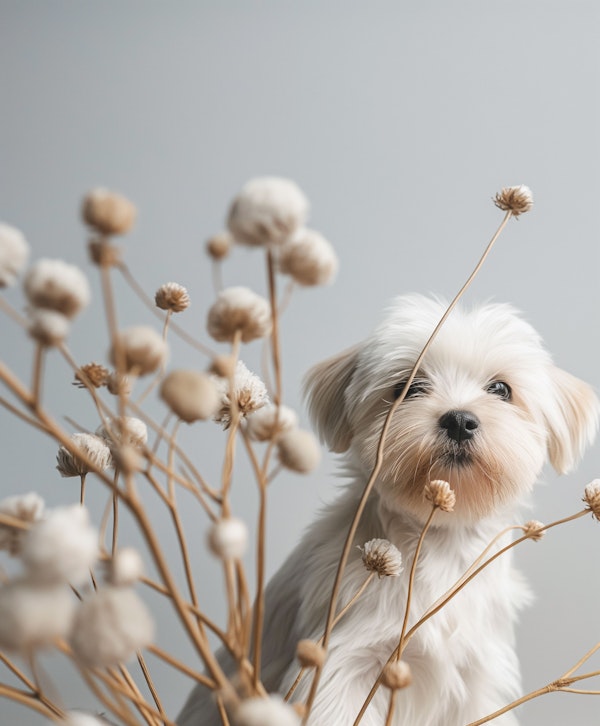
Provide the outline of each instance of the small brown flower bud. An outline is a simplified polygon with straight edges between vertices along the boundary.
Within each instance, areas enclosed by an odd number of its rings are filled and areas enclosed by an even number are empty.
[[[585,487],[583,500],[589,508],[596,519],[600,522],[600,479],[594,479]]]
[[[219,342],[232,342],[236,333],[240,331],[242,342],[248,342],[258,338],[266,337],[271,331],[271,312],[269,302],[246,287],[231,287],[220,292],[216,301],[209,310],[207,320],[207,328],[210,335]]]
[[[131,393],[133,387],[133,383],[130,377],[124,374],[119,375],[115,370],[108,375],[106,386],[107,385],[108,392],[116,396],[122,393],[127,396]]]
[[[536,542],[542,539],[545,534],[545,530],[539,530],[545,526],[542,522],[534,520],[530,520],[523,525],[523,531],[525,536],[531,539]]]
[[[404,688],[410,685],[412,681],[412,675],[410,667],[408,663],[404,661],[392,661],[384,667],[382,675],[382,684],[391,690],[396,690]]]
[[[279,459],[283,466],[293,471],[300,473],[308,473],[317,467],[321,458],[321,451],[318,443],[313,434],[309,431],[301,429],[294,429],[285,433],[278,439],[277,444]]]
[[[155,294],[155,302],[158,308],[176,313],[181,312],[189,307],[190,303],[190,298],[187,289],[178,283],[171,282],[163,284],[159,287]]]
[[[533,199],[531,190],[524,185],[503,188],[495,197],[494,202],[497,207],[504,211],[510,211],[516,217],[523,213],[530,211],[533,206]]]
[[[228,256],[231,248],[231,236],[226,232],[212,236],[206,243],[206,250],[209,256],[215,261],[219,261]]]
[[[120,248],[114,245],[106,238],[101,238],[97,239],[92,239],[88,244],[88,252],[90,259],[94,264],[105,267],[111,267],[118,266],[122,261],[122,253]]]
[[[133,326],[122,331],[118,336],[126,372],[135,375],[142,376],[153,372],[159,368],[166,359],[168,350],[167,344],[163,339],[154,329],[147,326]],[[117,364],[117,354],[114,345],[110,351],[110,359],[113,364]]]
[[[179,418],[187,423],[191,423],[197,420],[206,420],[215,415],[221,406],[221,397],[213,380],[206,374],[191,370],[175,370],[167,375],[161,384],[160,397]]]
[[[326,655],[325,649],[321,645],[310,640],[300,640],[297,645],[296,656],[301,666],[307,668],[322,667],[325,661]]]
[[[235,361],[230,356],[222,355],[218,355],[213,358],[209,369],[209,373],[228,380],[234,373],[235,369]]]
[[[402,562],[402,556],[399,550],[389,540],[376,538],[365,543],[361,550],[363,563],[368,571],[376,572],[379,578],[392,576],[395,577],[400,575],[403,569]]]
[[[425,498],[432,503],[434,507],[441,509],[442,511],[449,512],[453,511],[456,501],[456,497],[448,482],[441,480],[435,480],[428,483],[424,489],[424,494]]]
[[[75,372],[75,380],[72,384],[80,388],[85,388],[89,385],[95,388],[99,388],[105,386],[110,372],[102,365],[93,362],[82,366]]]
[[[85,222],[103,234],[110,235],[116,235],[123,234],[130,230],[136,218],[136,208],[128,199],[121,195],[102,188],[97,188],[88,193],[83,201],[82,215]]]

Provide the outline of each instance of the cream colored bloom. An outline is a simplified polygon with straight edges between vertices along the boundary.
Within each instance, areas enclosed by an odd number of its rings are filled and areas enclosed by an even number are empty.
[[[336,254],[331,244],[318,232],[308,229],[303,229],[281,247],[279,258],[279,268],[282,273],[288,274],[300,285],[308,286],[323,285],[332,283],[338,270],[339,262]]]
[[[304,639],[298,642],[296,650],[296,656],[301,666],[307,668],[318,667],[322,667],[326,658],[326,651],[321,645],[311,640]]]
[[[156,371],[166,360],[168,353],[168,347],[162,336],[149,326],[133,326],[124,330],[117,335],[126,373],[136,376],[142,376]],[[118,365],[116,349],[113,345],[109,354],[110,360],[113,365]]]
[[[277,441],[277,450],[280,463],[286,468],[299,473],[308,473],[314,469],[319,465],[321,458],[321,449],[314,435],[309,431],[301,429],[293,429],[282,434]]]
[[[57,469],[62,477],[81,477],[96,469],[105,470],[113,464],[110,450],[105,440],[99,436],[85,433],[77,433],[71,436],[71,440],[76,448],[82,452],[90,462],[90,464],[60,445],[57,455]]]
[[[269,403],[267,403],[259,409],[252,412],[247,415],[247,431],[251,438],[257,441],[268,441],[276,438],[282,434],[295,428],[298,423],[298,418],[295,412],[290,408],[284,405],[279,406]]]
[[[64,341],[68,334],[70,329],[70,321],[68,317],[61,313],[53,310],[42,308],[33,308],[29,310],[29,316],[28,331],[30,336],[40,344],[44,346],[58,346]]]
[[[382,674],[382,684],[391,690],[396,690],[404,688],[408,686],[412,683],[412,675],[410,667],[407,662],[401,660],[399,661],[393,661],[385,665]]]
[[[210,335],[219,342],[232,342],[237,332],[241,334],[241,342],[249,342],[255,339],[265,337],[270,334],[272,325],[270,305],[267,300],[245,287],[230,287],[220,292],[215,302],[209,310],[207,318],[207,328]]]
[[[18,276],[27,263],[30,252],[28,243],[22,233],[17,229],[9,225],[0,223],[0,288],[6,287],[14,284]]]
[[[441,509],[442,511],[449,512],[453,511],[456,501],[456,497],[448,482],[441,480],[433,480],[426,485],[424,489],[424,495],[425,499],[432,503],[434,507]]]
[[[160,388],[160,395],[162,399],[178,418],[188,423],[208,419],[216,415],[222,404],[220,391],[214,380],[207,374],[192,370],[174,370],[164,378]]]
[[[209,531],[207,540],[209,548],[214,555],[224,560],[234,559],[238,559],[242,557],[246,550],[248,538],[248,531],[245,523],[240,519],[233,517],[229,517],[215,522],[211,527]]]
[[[190,298],[187,289],[183,286],[174,282],[168,282],[159,287],[155,294],[155,303],[160,309],[177,313],[181,312],[188,308],[190,304]]]
[[[129,444],[139,448],[143,447],[147,443],[148,435],[148,430],[146,425],[141,419],[134,417],[117,417],[109,422],[107,426],[101,425],[96,431],[96,435],[109,442],[109,445],[114,444]]]
[[[300,726],[300,720],[293,707],[285,702],[279,696],[271,695],[263,698],[255,697],[242,701],[234,713],[234,726]]]
[[[232,421],[232,395],[241,418],[263,407],[268,402],[268,395],[266,387],[260,378],[249,370],[240,359],[236,365],[233,383],[233,388],[231,392],[229,380],[217,377],[213,378],[220,396],[220,407],[213,418],[227,429]]]
[[[118,235],[123,234],[130,230],[134,223],[137,213],[135,206],[125,197],[119,194],[103,188],[95,188],[85,196],[82,206],[82,216],[85,222],[99,232],[106,235]]]
[[[0,513],[10,516],[23,522],[29,524],[36,522],[42,518],[44,511],[44,501],[37,493],[31,492],[26,494],[11,496],[0,501]],[[20,551],[22,539],[26,530],[6,525],[0,525],[0,550],[6,550],[12,555],[17,555]]]
[[[31,266],[24,277],[24,291],[30,304],[37,308],[42,308],[61,313],[71,319],[83,308],[89,304],[91,293],[87,279],[78,268],[61,260],[47,259],[40,259]]]
[[[108,576],[111,584],[119,586],[128,586],[132,585],[142,577],[144,573],[144,568],[143,561],[138,551],[131,547],[126,547],[117,550],[113,556],[109,568]]]
[[[533,206],[533,198],[531,190],[525,185],[508,187],[504,188],[495,196],[494,202],[497,207],[504,211],[511,211],[515,217],[523,213],[530,211]]]
[[[523,526],[523,531],[525,536],[535,541],[539,541],[543,538],[545,534],[545,530],[538,531],[545,526],[542,522],[535,520],[528,520]]]
[[[361,549],[362,555],[362,560],[367,570],[377,573],[379,578],[391,576],[395,577],[400,575],[403,569],[401,552],[389,540],[376,538],[365,543]]]
[[[600,521],[600,479],[594,479],[585,487],[583,500],[590,510],[595,518]]]
[[[309,204],[304,194],[292,180],[274,177],[261,177],[250,180],[242,189],[233,202],[229,212],[228,226],[236,241],[253,246],[284,243],[300,227],[304,225],[308,214]]]
[[[229,233],[225,232],[213,236],[206,242],[206,250],[209,256],[215,261],[219,261],[227,257],[231,249],[232,239]]]

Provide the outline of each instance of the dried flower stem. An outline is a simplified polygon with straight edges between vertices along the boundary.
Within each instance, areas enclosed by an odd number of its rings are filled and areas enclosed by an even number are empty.
[[[40,405],[42,381],[43,375],[43,367],[45,355],[45,347],[38,342],[35,348],[32,387],[33,406],[34,410]]]
[[[123,665],[119,665],[119,672],[114,669],[108,669],[114,681],[117,692],[114,694],[121,704],[122,702],[120,696],[122,692],[117,683],[121,686],[129,699],[133,701],[140,714],[148,726],[156,726],[156,723],[142,694],[129,672]],[[113,689],[112,683],[110,684],[111,692]]]
[[[0,683],[0,697],[7,698],[27,707],[37,711],[51,720],[56,720],[57,717],[64,718],[64,713],[59,710],[57,712],[50,708],[46,704],[46,699],[42,700],[37,693],[31,693],[15,687]]]
[[[63,718],[63,713],[59,706],[55,704],[41,691],[37,689],[35,684],[0,650],[0,659],[5,665],[23,684],[29,688],[35,698],[37,698],[47,709],[55,714],[59,718]]]
[[[383,454],[388,432],[392,417],[404,399],[408,390],[414,379],[428,350],[445,322],[480,270],[504,228],[512,216],[511,212],[507,211],[501,223],[488,244],[475,267],[461,288],[448,307],[425,344],[415,363],[402,391],[390,408],[384,421],[377,448],[375,464],[365,487],[349,529],[339,561],[328,610],[324,636],[323,647],[327,649],[342,578],[359,523],[383,462]],[[306,724],[315,698],[322,669],[317,667],[313,677],[313,683],[307,704],[307,710],[302,723]]]
[[[149,690],[159,713],[164,723],[167,719],[167,715],[162,704],[156,688],[152,679],[149,669],[141,652],[137,652],[137,660]]]
[[[161,380],[164,376],[166,368],[166,359],[163,360],[158,371],[147,387],[137,399],[137,406],[141,405],[142,403]],[[166,343],[168,330],[172,315],[172,311],[168,310],[165,315],[162,336],[163,339]]]
[[[37,421],[19,409],[4,398],[0,396],[0,404],[14,415],[16,416],[32,427],[43,432],[44,433],[48,433],[44,426],[43,426]]]
[[[152,643],[151,645],[147,646],[147,650],[154,655],[191,678],[195,681],[211,689],[215,689],[215,683],[200,672],[193,670],[184,663],[167,652]]]

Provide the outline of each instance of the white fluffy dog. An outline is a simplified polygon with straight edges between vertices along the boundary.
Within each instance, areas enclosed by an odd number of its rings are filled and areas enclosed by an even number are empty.
[[[407,598],[408,572],[422,526],[432,507],[423,497],[424,486],[433,479],[448,480],[457,495],[454,513],[436,512],[419,560],[409,620],[409,627],[459,578],[498,532],[514,521],[519,506],[526,500],[547,458],[560,474],[569,471],[597,432],[598,400],[588,385],[554,366],[537,333],[508,305],[491,304],[471,310],[455,309],[435,340],[405,398],[393,416],[386,442],[383,464],[357,533],[340,594],[341,606],[353,596],[366,577],[359,546],[376,537],[390,540],[404,556],[404,573],[372,582],[360,599],[333,630],[317,697],[308,723],[312,726],[351,726],[372,685],[398,641]],[[286,693],[299,671],[295,653],[299,639],[320,639],[339,556],[359,498],[373,467],[383,421],[446,305],[417,295],[399,297],[370,339],[311,370],[307,383],[310,413],[320,434],[334,452],[345,452],[345,471],[351,482],[313,525],[268,586],[262,679],[268,690]],[[514,621],[529,592],[506,555],[482,572],[444,608],[415,632],[402,657],[412,668],[413,684],[398,692],[394,726],[462,726],[501,707],[519,694],[519,669],[514,647]],[[211,695],[199,687],[192,694],[178,720],[179,726],[215,726],[220,723]],[[384,726],[390,692],[380,688],[361,721],[364,726]],[[304,677],[291,701],[305,701],[312,678]],[[517,719],[511,712],[493,722],[514,725]],[[221,660],[230,673],[234,668],[224,655]]]

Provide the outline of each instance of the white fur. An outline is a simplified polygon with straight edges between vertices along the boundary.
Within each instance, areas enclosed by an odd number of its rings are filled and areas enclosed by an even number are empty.
[[[402,575],[372,582],[363,596],[334,629],[316,701],[309,720],[310,726],[351,726],[371,686],[398,641],[406,600],[410,563],[430,505],[423,500],[422,488],[431,479],[447,479],[457,494],[453,513],[437,512],[420,556],[409,621],[409,627],[458,579],[498,532],[515,521],[516,511],[528,495],[547,457],[559,472],[569,471],[597,432],[598,402],[589,386],[555,367],[536,333],[509,305],[488,305],[469,311],[455,310],[432,345],[417,376],[427,381],[428,392],[405,399],[394,414],[386,443],[382,468],[360,524],[343,580],[340,607],[352,597],[366,577],[358,546],[373,538],[388,538],[401,552],[406,566]],[[374,464],[381,427],[394,396],[394,387],[409,375],[414,362],[445,309],[445,302],[407,295],[396,300],[383,323],[366,342],[316,367],[308,376],[309,409],[319,433],[333,451],[346,452],[345,470],[351,481],[338,499],[326,508],[273,579],[267,589],[262,679],[268,690],[285,694],[299,672],[294,650],[299,639],[320,638],[339,557],[357,503]],[[520,681],[512,628],[519,610],[528,601],[528,589],[505,555],[478,576],[442,610],[417,630],[402,657],[412,666],[413,684],[399,692],[393,726],[462,726],[493,711],[519,695]],[[479,425],[467,447],[469,461],[457,466],[449,454],[457,450],[438,421],[447,411],[467,410],[479,418]],[[180,726],[215,726],[220,723],[210,693],[197,686],[177,720]],[[363,718],[362,726],[384,726],[389,694],[381,687]],[[513,391],[509,401],[485,390],[492,381],[504,381]],[[305,701],[312,678],[304,677],[292,700]],[[494,721],[509,726],[518,723],[513,712]],[[231,674],[234,666],[223,654],[221,661]]]

